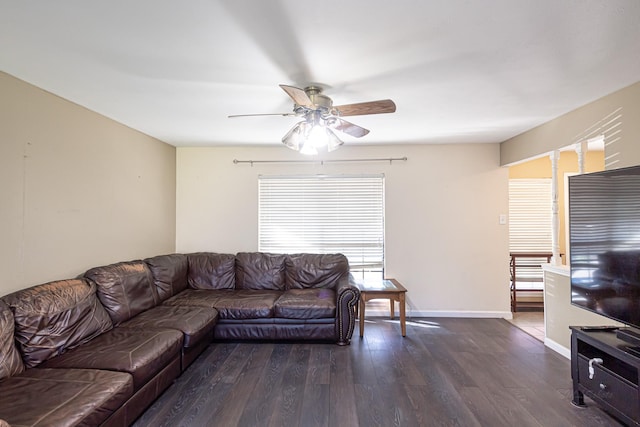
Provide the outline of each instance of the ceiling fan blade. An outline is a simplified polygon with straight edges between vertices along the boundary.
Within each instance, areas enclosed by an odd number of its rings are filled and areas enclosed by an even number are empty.
[[[392,113],[396,111],[396,105],[392,100],[388,99],[387,100],[383,100],[336,106],[333,107],[338,110],[340,116],[348,116],[363,115],[387,113]]]
[[[328,123],[328,127],[348,134],[354,137],[360,138],[368,134],[369,130],[349,122],[336,117],[331,119]]]
[[[313,103],[305,91],[302,89],[295,87],[281,84],[280,86],[294,101],[298,105],[304,106],[310,108],[315,108]]]
[[[277,116],[290,117],[294,117],[298,115],[295,113],[259,113],[257,114],[246,114],[228,115],[228,118],[246,117],[263,116]]]

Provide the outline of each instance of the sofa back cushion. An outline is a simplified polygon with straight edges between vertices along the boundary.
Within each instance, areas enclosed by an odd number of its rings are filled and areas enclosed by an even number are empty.
[[[285,290],[285,267],[286,255],[252,252],[254,253],[243,252],[236,254],[236,289],[266,290]]]
[[[20,354],[15,346],[14,333],[14,318],[11,310],[7,304],[0,300],[0,382],[4,379],[24,371],[24,366]]]
[[[143,261],[132,261],[130,262],[122,262],[105,266],[92,268],[85,273],[85,277],[96,283],[98,291],[98,297],[106,309],[115,326],[133,317],[138,314],[159,304],[160,300],[150,270]]]
[[[83,279],[71,279],[51,282],[18,291],[2,298],[12,309],[15,321],[15,338],[22,353],[24,363],[28,368],[33,367],[69,349],[75,348],[112,328],[112,323],[107,313],[96,297],[96,286]]]
[[[235,255],[229,254],[207,253],[206,252],[188,254],[188,282],[190,288],[197,289],[235,289]]]
[[[163,255],[150,258],[144,260],[151,271],[158,295],[162,302],[172,296],[176,295],[188,287],[187,274],[188,276],[188,260],[186,255],[182,254],[173,254],[169,255]]]
[[[295,254],[287,256],[286,265],[286,283],[287,289],[328,288],[335,288],[342,277],[348,277],[349,271],[349,266],[347,258],[341,254]]]

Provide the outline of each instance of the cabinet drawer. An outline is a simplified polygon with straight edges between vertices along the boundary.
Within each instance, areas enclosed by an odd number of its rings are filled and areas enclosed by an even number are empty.
[[[579,355],[578,365],[579,379],[579,384],[585,389],[584,391],[593,399],[606,404],[611,408],[615,408],[623,414],[637,421],[640,420],[640,406],[638,402],[638,388],[621,377],[612,373],[605,368],[597,364],[594,364],[594,375],[592,379],[589,378],[589,359]]]

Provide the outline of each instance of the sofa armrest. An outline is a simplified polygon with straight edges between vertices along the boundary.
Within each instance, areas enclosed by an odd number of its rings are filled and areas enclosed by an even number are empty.
[[[351,274],[341,279],[337,285],[336,290],[336,334],[338,338],[337,345],[348,345],[353,334],[357,315],[357,308],[360,295],[359,289],[356,285],[353,277]]]

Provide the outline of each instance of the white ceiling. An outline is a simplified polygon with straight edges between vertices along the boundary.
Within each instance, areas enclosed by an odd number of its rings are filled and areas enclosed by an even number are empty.
[[[321,83],[337,105],[390,98],[397,103],[397,113],[348,118],[372,132],[360,140],[340,134],[347,144],[500,142],[632,83],[640,81],[640,0],[324,0],[318,1],[278,0],[134,0],[87,1],[83,0],[0,0],[0,70],[176,146],[255,144],[276,145],[298,119],[279,116],[227,119],[228,114],[290,112],[294,105],[277,84],[289,84],[302,87],[311,83]]]

